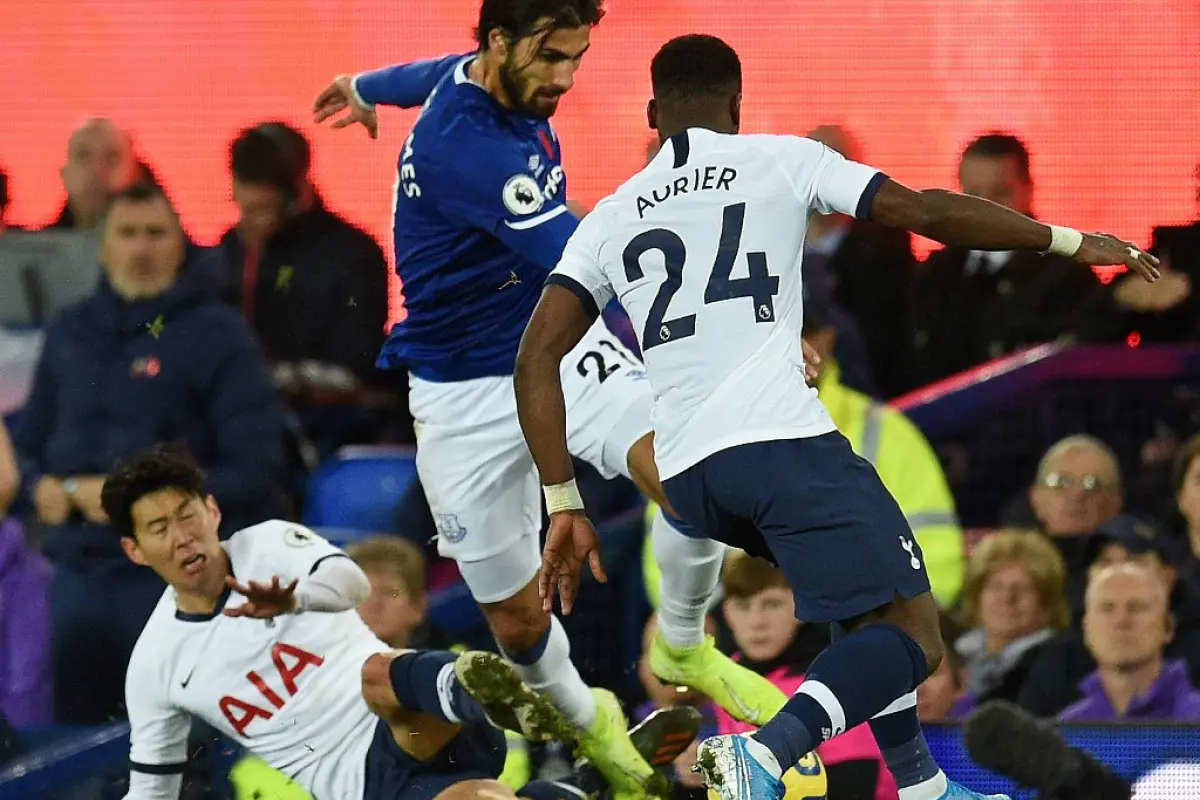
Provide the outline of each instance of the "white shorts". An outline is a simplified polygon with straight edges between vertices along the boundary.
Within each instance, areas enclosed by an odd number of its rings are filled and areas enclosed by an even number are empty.
[[[439,384],[410,376],[410,405],[417,441],[416,468],[438,530],[438,553],[456,561],[477,603],[495,603],[513,596],[532,581],[541,563],[539,540],[542,505],[540,481],[519,425],[511,375]],[[598,318],[581,341],[562,361],[561,374],[567,409],[568,446],[572,455],[591,464],[606,478],[629,474],[627,454],[636,442],[651,432],[650,414],[653,402],[642,364]]]

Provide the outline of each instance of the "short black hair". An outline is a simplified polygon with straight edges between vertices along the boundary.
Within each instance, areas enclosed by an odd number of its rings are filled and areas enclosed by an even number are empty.
[[[135,203],[144,203],[151,202],[160,198],[171,205],[170,200],[160,183],[155,179],[150,180],[139,180],[114,192],[110,198],[110,208],[121,200]]]
[[[480,50],[488,50],[488,36],[493,29],[501,29],[515,41],[536,35],[562,29],[597,25],[605,14],[604,0],[482,0],[478,22],[473,34]]]
[[[1031,179],[1030,156],[1027,147],[1019,137],[1008,133],[994,131],[980,136],[968,144],[961,155],[961,160],[971,156],[991,158],[1011,158],[1015,160],[1020,175],[1027,183]]]
[[[741,62],[735,50],[718,37],[702,34],[689,34],[672,39],[662,46],[651,62],[651,78],[654,97],[659,100],[665,99],[685,102],[730,97],[740,91],[742,83]]]
[[[120,202],[141,203],[150,203],[160,199],[164,201],[174,217],[179,220],[178,212],[165,189],[154,175],[150,180],[140,179],[131,184],[120,189],[112,194],[104,210],[104,225],[106,230],[108,217]]]
[[[206,475],[184,446],[180,444],[169,443],[159,445],[118,463],[107,477],[102,488],[101,499],[102,506],[111,523],[122,537],[135,538],[132,507],[143,497],[167,489],[174,489],[184,494],[202,498],[206,497]]]
[[[302,132],[284,122],[270,121],[243,129],[231,143],[229,166],[234,179],[244,183],[266,185],[280,189],[290,196],[298,193],[300,183],[307,175],[311,166],[311,145]]]

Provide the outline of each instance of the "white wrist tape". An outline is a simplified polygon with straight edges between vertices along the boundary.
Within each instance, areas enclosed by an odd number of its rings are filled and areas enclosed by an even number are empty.
[[[573,479],[567,482],[554,485],[543,486],[543,490],[547,505],[548,513],[552,514],[563,511],[583,510],[584,506],[581,496],[577,488],[576,481]]]
[[[1060,226],[1050,225],[1051,235],[1051,243],[1045,252],[1065,257],[1073,257],[1081,247],[1083,240],[1083,235],[1080,231],[1070,228]]]

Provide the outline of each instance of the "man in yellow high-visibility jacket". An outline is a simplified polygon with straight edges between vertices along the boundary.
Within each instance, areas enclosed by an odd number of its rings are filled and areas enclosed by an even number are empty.
[[[965,560],[964,539],[951,492],[940,464],[931,446],[916,426],[902,413],[840,383],[838,367],[832,356],[836,334],[831,326],[824,326],[816,330],[805,330],[805,338],[821,356],[820,374],[817,384],[819,395],[838,428],[847,438],[855,452],[873,464],[886,487],[894,496],[906,517],[922,550],[934,598],[943,607],[952,606],[959,596],[963,581]],[[647,594],[656,608],[659,572],[647,539],[643,555]]]

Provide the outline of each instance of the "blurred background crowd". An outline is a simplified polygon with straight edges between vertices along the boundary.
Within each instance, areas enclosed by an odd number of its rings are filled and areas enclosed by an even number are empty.
[[[164,587],[156,576],[127,562],[99,504],[100,487],[113,462],[160,441],[183,441],[203,465],[223,513],[224,534],[273,516],[299,520],[350,548],[374,588],[360,613],[393,647],[493,645],[453,566],[434,553],[436,529],[413,468],[406,377],[373,366],[389,325],[403,316],[380,228],[341,210],[344,199],[315,180],[313,134],[293,122],[247,118],[220,143],[225,168],[206,177],[214,197],[231,197],[237,216],[221,233],[211,215],[192,220],[175,205],[173,170],[122,117],[82,118],[44,134],[38,149],[61,167],[32,178],[59,198],[52,209],[17,203],[26,186],[8,176],[0,137],[0,726],[0,762],[123,717],[124,670],[134,642]],[[1163,279],[1153,284],[1050,255],[941,249],[877,225],[834,215],[813,218],[805,252],[806,337],[823,354],[819,395],[858,453],[872,462],[901,505],[925,553],[949,655],[919,693],[923,721],[952,723],[985,699],[1008,699],[1043,717],[1072,722],[1200,722],[1200,220],[1200,147],[1196,144],[1193,170],[1169,176],[1175,192],[1197,202],[1157,222],[1140,243],[1163,259]],[[600,526],[610,584],[587,584],[567,625],[583,677],[617,692],[637,716],[657,706],[692,702],[706,711],[708,730],[729,732],[738,726],[683,687],[663,686],[652,677],[641,653],[650,636],[659,569],[645,543],[645,503],[625,479],[606,481],[577,462],[585,500]],[[731,551],[710,625],[723,649],[792,692],[829,636],[827,628],[797,620],[785,580],[771,564]],[[938,159],[954,159],[957,188],[1037,216],[1041,153],[1062,148],[1006,127],[982,126]],[[866,726],[824,747],[832,800],[896,800],[896,790]],[[862,131],[832,122],[795,131],[887,170]],[[554,774],[567,755],[551,747],[513,751],[511,770]],[[657,143],[627,140],[634,167]],[[682,783],[699,791],[686,754],[676,768]],[[188,791],[211,791],[203,764]],[[610,325],[629,333],[619,309],[609,308]]]

